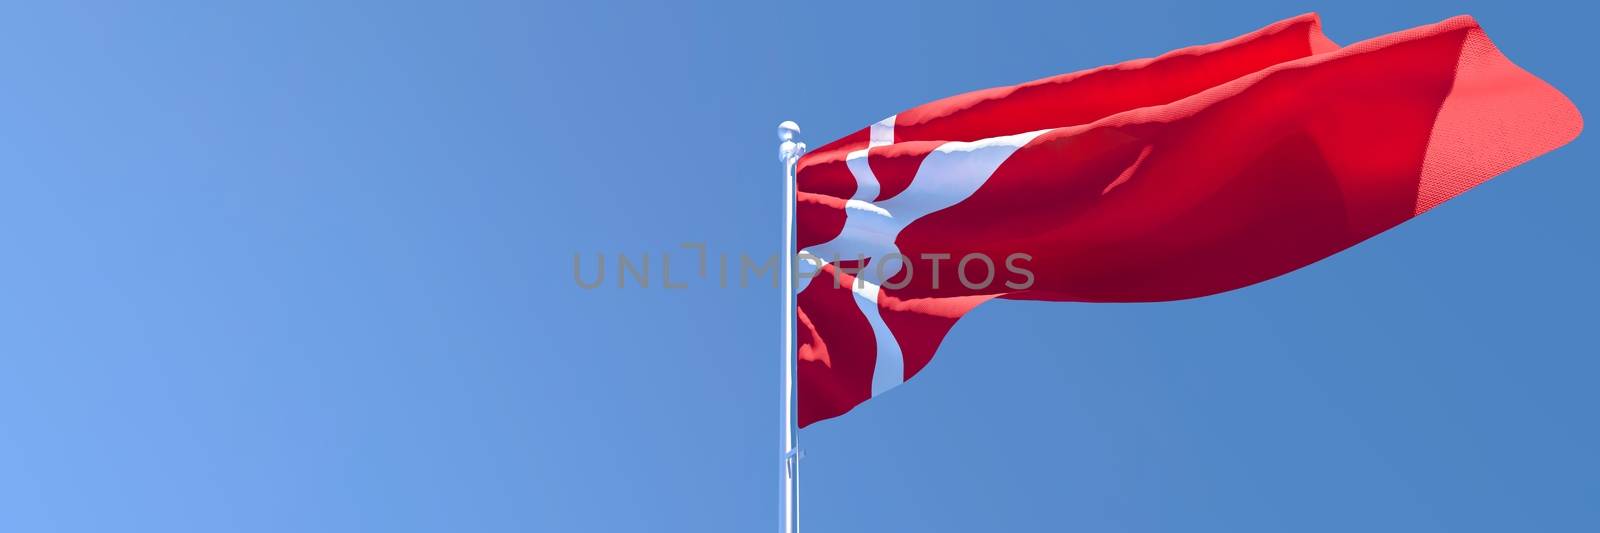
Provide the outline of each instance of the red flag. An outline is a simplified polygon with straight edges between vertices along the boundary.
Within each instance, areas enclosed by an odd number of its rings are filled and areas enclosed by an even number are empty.
[[[946,98],[904,111],[805,155],[798,163],[798,249],[827,261],[798,293],[799,426],[836,416],[917,374],[930,360],[946,332],[966,312],[992,298],[1089,302],[1144,302],[1193,298],[1244,287],[1313,263],[1420,214],[1489,178],[1573,140],[1582,128],[1580,114],[1566,97],[1505,58],[1471,17],[1458,17],[1340,48],[1323,35],[1316,14],[1292,18],[1225,42],[1193,47],[1146,59]]]

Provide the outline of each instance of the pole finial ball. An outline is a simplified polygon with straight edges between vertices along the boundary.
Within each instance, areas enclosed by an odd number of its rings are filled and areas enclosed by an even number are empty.
[[[800,132],[800,128],[794,121],[783,121],[778,127],[778,136],[780,141],[792,141]]]

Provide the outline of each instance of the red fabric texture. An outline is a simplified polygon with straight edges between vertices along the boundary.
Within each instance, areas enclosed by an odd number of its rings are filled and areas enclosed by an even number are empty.
[[[1222,43],[1188,48],[1161,56],[946,98],[897,114],[892,145],[872,148],[867,159],[882,185],[877,201],[905,191],[923,157],[941,145],[1047,129],[1008,157],[969,198],[911,222],[893,239],[914,273],[905,287],[882,289],[878,309],[903,353],[905,380],[924,368],[953,323],[975,306],[992,298],[1092,302],[1151,302],[1200,297],[1246,286],[1293,271],[1367,239],[1578,136],[1583,119],[1566,96],[1507,60],[1471,17],[1458,17],[1340,48],[1323,36],[1317,16],[1305,14]],[[875,359],[873,333],[845,290],[811,284],[800,297],[799,425],[837,416],[869,398]],[[823,243],[839,234],[856,181],[843,161],[848,153],[868,147],[867,128],[804,156],[799,165],[799,249]],[[994,258],[996,283],[970,289],[957,278],[956,260],[974,252]],[[1000,263],[1014,253],[1027,253],[1034,283],[1021,291],[999,282],[1012,277]],[[935,278],[921,254],[949,254]]]

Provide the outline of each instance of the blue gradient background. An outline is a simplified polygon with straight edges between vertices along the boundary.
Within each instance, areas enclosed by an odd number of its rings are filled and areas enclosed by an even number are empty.
[[[1593,6],[1570,2],[1259,2],[932,3],[561,4],[288,2],[253,5],[34,2],[0,9],[0,531],[476,531],[768,531],[776,526],[777,291],[727,288],[697,277],[681,242],[706,242],[712,254],[767,253],[778,248],[780,191],[774,124],[794,118],[814,146],[928,99],[1217,41],[1304,11],[1321,10],[1330,36],[1344,44],[1465,12],[1476,15],[1509,56],[1587,108],[1597,99]],[[1331,259],[1265,284],[1203,300],[1141,305],[990,303],[959,323],[928,370],[891,394],[805,432],[804,523],[807,531],[1425,532],[1600,531],[1600,351],[1595,348],[1597,162],[1591,133],[1420,218]],[[687,290],[577,289],[570,270],[572,253],[672,254]]]

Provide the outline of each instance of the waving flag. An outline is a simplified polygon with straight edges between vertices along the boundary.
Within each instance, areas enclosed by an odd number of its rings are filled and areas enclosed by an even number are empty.
[[[1303,267],[1397,225],[1500,173],[1573,140],[1582,128],[1579,112],[1561,93],[1508,61],[1471,17],[1459,17],[1340,48],[1323,35],[1315,14],[1285,20],[1229,41],[1179,50],[1157,57],[954,96],[903,111],[803,156],[797,170],[797,248],[820,262],[798,292],[798,425],[837,416],[914,376],[928,364],[946,333],[963,314],[993,298],[1085,302],[1145,302],[1193,298],[1244,287]]]

